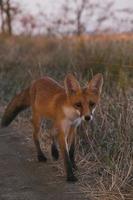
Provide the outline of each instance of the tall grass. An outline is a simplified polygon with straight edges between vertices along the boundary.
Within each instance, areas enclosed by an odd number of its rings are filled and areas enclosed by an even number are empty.
[[[89,198],[93,200],[124,200],[128,199],[132,200],[132,196],[133,194],[132,190],[133,184],[133,131],[133,101],[132,94],[129,92],[126,93],[126,97],[121,90],[111,96],[110,96],[105,93],[104,92],[103,97],[96,114],[96,119],[90,127],[83,127],[82,136],[84,133],[84,139],[81,143],[81,140],[78,148],[82,149],[81,167],[83,171],[82,180],[83,185],[82,189]],[[81,136],[81,129],[80,131],[80,138]]]
[[[8,39],[0,38],[0,96],[7,100],[17,91],[29,84],[32,80],[44,75],[49,75],[55,78],[55,79],[62,80],[67,72],[72,72],[76,74],[79,79],[83,82],[88,80],[94,74],[98,72],[102,72],[104,74],[106,91],[112,89],[112,87],[116,88],[118,85],[125,88],[127,85],[131,84],[133,76],[133,68],[131,67],[133,64],[133,58],[132,54],[133,50],[133,41],[128,40],[124,41],[102,40],[89,40],[81,38],[77,39],[66,38],[62,39],[52,38],[33,38],[16,37]]]
[[[133,199],[133,194],[132,190],[133,184],[133,91],[132,87],[133,83],[133,58],[132,54],[133,50],[133,41],[128,38],[125,40],[109,39],[65,38],[43,38],[39,37],[33,38],[15,37],[8,39],[0,38],[0,92],[1,102],[8,101],[15,93],[28,85],[33,80],[44,75],[49,75],[62,83],[63,79],[67,72],[73,72],[82,84],[86,82],[95,74],[101,72],[104,76],[104,87],[101,101],[98,107],[94,121],[90,125],[82,124],[78,131],[77,149],[80,153],[77,154],[78,163],[80,170],[80,181],[82,190],[88,197],[88,199],[97,200],[126,200]]]

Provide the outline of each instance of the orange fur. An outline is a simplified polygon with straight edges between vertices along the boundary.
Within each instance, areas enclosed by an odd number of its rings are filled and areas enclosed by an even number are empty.
[[[95,75],[91,81],[83,88],[81,88],[79,83],[73,75],[69,74],[65,77],[64,83],[65,87],[63,87],[53,79],[49,77],[45,77],[38,80],[32,83],[30,87],[14,97],[12,101],[8,105],[2,120],[2,125],[7,126],[14,118],[20,111],[30,106],[32,110],[32,121],[34,129],[33,136],[34,141],[37,149],[38,157],[38,161],[46,161],[46,158],[41,150],[38,135],[40,127],[41,121],[44,118],[49,119],[53,121],[53,126],[54,130],[53,139],[57,141],[59,144],[64,161],[68,181],[75,181],[77,180],[74,175],[73,168],[76,168],[74,157],[74,148],[76,131],[77,127],[83,119],[89,120],[92,118],[93,112],[95,107],[99,100],[103,82],[102,74]],[[54,152],[56,152],[56,157],[58,157],[58,152],[54,143],[52,152],[54,157]]]

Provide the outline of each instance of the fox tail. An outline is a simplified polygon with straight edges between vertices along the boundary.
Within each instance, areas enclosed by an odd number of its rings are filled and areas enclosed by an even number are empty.
[[[1,125],[1,127],[5,127],[9,125],[17,115],[20,112],[24,110],[30,106],[30,88],[27,88],[20,93],[15,96],[7,106],[7,108],[5,110],[4,114],[2,118]]]

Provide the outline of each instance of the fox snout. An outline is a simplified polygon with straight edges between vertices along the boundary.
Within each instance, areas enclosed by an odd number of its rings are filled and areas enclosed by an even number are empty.
[[[90,121],[91,120],[91,116],[89,115],[87,115],[83,118],[87,121]]]
[[[93,120],[93,116],[94,110],[92,113],[88,114],[83,117],[85,121],[89,121]]]

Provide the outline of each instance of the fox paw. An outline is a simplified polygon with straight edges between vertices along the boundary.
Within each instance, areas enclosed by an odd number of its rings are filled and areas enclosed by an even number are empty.
[[[39,154],[38,157],[38,161],[41,162],[46,162],[47,160],[47,159],[43,154]]]
[[[77,176],[76,178],[73,174],[73,176],[68,176],[67,178],[67,182],[69,182],[73,183],[78,181]]]
[[[72,165],[73,170],[77,171],[78,169],[77,165],[75,164]]]

